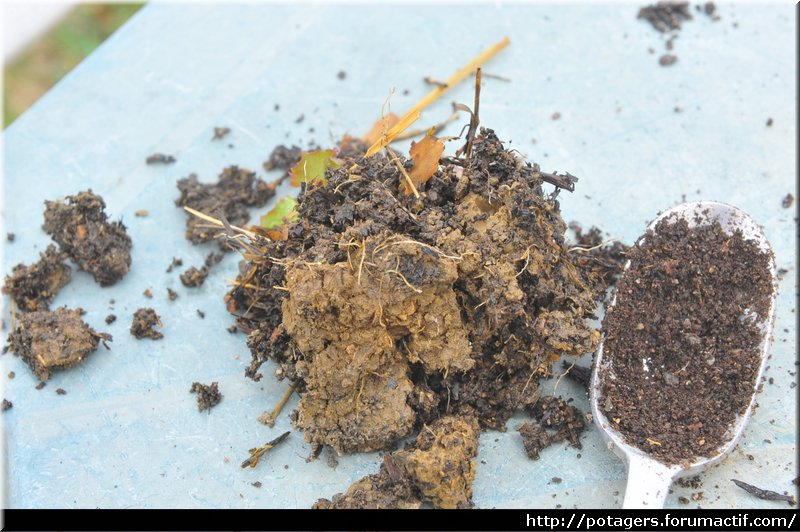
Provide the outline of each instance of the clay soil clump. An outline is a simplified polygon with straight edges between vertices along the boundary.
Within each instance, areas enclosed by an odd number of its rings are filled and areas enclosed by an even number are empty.
[[[629,251],[630,269],[617,286],[617,302],[604,318],[605,335],[600,406],[613,428],[621,432],[628,442],[668,464],[690,462],[701,456],[712,456],[727,439],[728,429],[749,404],[755,389],[760,362],[761,322],[766,319],[771,295],[770,257],[739,232],[728,234],[717,223],[706,222],[691,229],[685,220],[664,219]]]
[[[105,210],[105,203],[102,198],[89,190],[73,196],[67,196],[64,201],[46,201],[43,228],[60,247],[62,251],[83,270],[91,274],[101,286],[111,286],[127,273],[130,267],[132,242],[121,222],[109,222]]]
[[[17,318],[17,327],[9,334],[8,341],[11,351],[20,356],[41,381],[47,381],[53,370],[70,368],[82,362],[87,356],[96,351],[100,342],[111,341],[111,335],[96,332],[82,320],[83,309],[75,309],[59,308],[54,311],[37,311],[20,314]]]
[[[25,311],[47,310],[49,305],[62,287],[70,281],[71,275],[71,268],[64,263],[65,257],[52,243],[40,256],[40,260],[29,266],[20,263],[12,269],[11,275],[6,277],[2,292],[10,295],[19,309]]]

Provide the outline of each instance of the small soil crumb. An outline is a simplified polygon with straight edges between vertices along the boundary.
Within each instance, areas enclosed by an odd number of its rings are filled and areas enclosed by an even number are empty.
[[[680,30],[682,22],[693,19],[687,2],[670,2],[664,1],[641,8],[638,14],[638,18],[646,20],[657,30],[663,33],[672,30]]]
[[[198,315],[201,319],[204,319],[205,317],[205,312],[199,309],[196,310],[196,311]]]
[[[15,372],[11,371],[7,374],[8,379],[14,379],[15,377]]]
[[[668,66],[672,65],[677,62],[678,59],[676,55],[670,54],[663,54],[659,59],[659,64],[662,66]]]
[[[135,312],[130,330],[131,334],[138,339],[149,338],[156,340],[163,338],[163,334],[153,328],[156,326],[164,327],[159,317],[152,308],[140,308]]]
[[[57,395],[65,395],[68,393],[62,388],[57,388],[55,391]]]
[[[173,257],[171,264],[167,267],[166,273],[170,273],[172,272],[174,268],[179,267],[183,265],[183,263],[182,259]]]
[[[149,211],[146,209],[139,209],[135,211],[134,214],[137,217],[146,217],[149,215]]]
[[[239,332],[239,329],[237,325],[235,324],[225,329],[231,334],[234,334]]]
[[[204,258],[204,264],[208,269],[215,265],[220,263],[224,258],[224,254],[219,252],[211,252]]]
[[[550,437],[542,426],[535,422],[525,422],[517,429],[523,439],[523,446],[528,457],[532,460],[538,460],[540,457],[540,451],[551,444]]]
[[[149,165],[158,164],[171,164],[176,162],[176,158],[171,155],[167,155],[160,153],[154,153],[146,158],[145,162]]]
[[[111,335],[96,332],[82,320],[83,309],[68,309],[64,307],[51,311],[38,311],[17,315],[17,328],[9,334],[8,340],[11,350],[24,361],[41,381],[46,381],[50,376],[52,370],[70,368],[82,362],[87,356],[96,351],[101,340],[105,343],[112,340]]]
[[[65,255],[57,250],[56,246],[50,244],[40,256],[40,260],[32,265],[19,264],[14,267],[10,276],[6,277],[2,292],[11,296],[18,309],[26,311],[48,310],[50,302],[54,299],[60,289],[71,280],[71,268],[64,263]]]
[[[40,390],[44,388],[46,386],[46,382],[42,381],[35,386],[36,391],[37,390]]]
[[[331,448],[327,446],[327,450],[326,459],[327,465],[333,469],[337,468],[339,464],[335,451]]]
[[[230,133],[231,129],[227,127],[214,127],[212,140],[220,140]]]
[[[182,284],[187,287],[197,287],[202,286],[209,273],[208,267],[204,266],[198,269],[198,268],[192,266],[179,276]]]
[[[295,146],[289,148],[284,145],[279,145],[274,148],[267,161],[263,162],[263,166],[266,171],[270,171],[276,169],[288,170],[293,166],[299,162],[302,154],[302,148]]]
[[[379,473],[362,478],[350,487],[346,493],[334,495],[331,500],[321,499],[315,503],[314,508],[419,508],[424,501],[429,501],[435,508],[472,508],[472,484],[476,470],[472,460],[477,454],[478,436],[478,424],[474,418],[445,416],[421,430],[414,443],[405,449],[384,455],[384,460]]]
[[[588,367],[567,363],[565,360],[562,364],[562,369],[564,369],[567,377],[575,382],[585,390],[588,391],[591,380],[592,369]]]
[[[551,115],[552,120],[559,120],[561,117],[561,113],[557,111]]]
[[[690,228],[686,221],[669,218],[661,221],[629,250],[630,268],[617,285],[617,303],[606,314],[603,327],[606,335],[599,405],[614,429],[619,431],[628,442],[666,464],[675,464],[714,454],[724,440],[729,426],[746,410],[756,386],[761,338],[759,323],[767,314],[771,291],[769,257],[752,241],[745,240],[740,232],[729,235],[715,222],[698,219],[698,227]]]
[[[772,126],[774,122],[773,117],[772,119],[771,117],[767,119],[766,124],[767,127],[772,127]]]
[[[337,73],[337,77],[339,80],[343,80],[346,79],[347,75],[346,71],[342,70],[341,70]]]
[[[556,484],[560,484],[562,481],[563,480],[559,477],[552,477],[551,482],[551,483]]]
[[[105,321],[106,324],[111,324],[116,321],[117,318],[115,314],[108,314],[110,315],[106,316]]]
[[[16,237],[14,233],[9,232],[8,234],[7,232],[7,240],[8,242],[13,243],[14,242]]]
[[[2,401],[2,412],[5,412],[13,407],[13,403],[10,401],[4,398]]]
[[[151,299],[153,298],[153,294],[151,289],[149,288],[148,288],[143,291],[143,294],[146,298]]]
[[[172,288],[167,288],[167,292],[169,300],[174,301],[178,298],[178,293],[171,289]]]
[[[781,204],[784,209],[788,209],[789,208],[793,205],[794,201],[794,196],[790,193],[788,193],[783,199]]]
[[[680,503],[686,505],[690,503],[690,500],[687,498],[683,496],[679,496],[679,498],[678,499]]]
[[[178,181],[177,186],[181,194],[175,205],[182,207],[187,206],[201,212],[218,218],[223,217],[231,224],[241,227],[245,226],[251,217],[247,207],[263,207],[275,194],[274,187],[261,180],[251,171],[231,165],[220,174],[217,182],[209,184],[199,182],[196,173]],[[212,240],[220,233],[221,229],[208,227],[208,222],[188,214],[185,237],[194,244],[208,242]],[[230,249],[220,240],[220,245],[224,251]]]
[[[299,124],[303,122],[305,118],[305,114],[301,114],[295,121],[296,124]]]
[[[579,409],[569,404],[562,399],[551,396],[542,396],[532,407],[528,407],[528,412],[539,422],[542,427],[555,433],[549,434],[550,444],[564,441],[568,442],[573,448],[582,449],[580,438],[586,428],[585,417]]]
[[[218,389],[218,382],[213,382],[209,385],[202,384],[198,382],[194,382],[190,390],[190,393],[197,393],[197,401],[199,411],[209,410],[220,402],[223,396]]]
[[[257,488],[261,488],[262,487],[262,483],[260,481],[256,481],[252,483],[251,484],[251,485]]]
[[[130,268],[132,242],[121,222],[108,222],[103,199],[89,190],[73,196],[67,196],[65,201],[46,201],[43,228],[69,257],[83,270],[91,274],[102,287],[112,285],[124,276]]]

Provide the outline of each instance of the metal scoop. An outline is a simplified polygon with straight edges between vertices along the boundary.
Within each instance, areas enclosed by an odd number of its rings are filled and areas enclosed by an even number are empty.
[[[696,474],[718,463],[735,447],[742,435],[755,403],[755,396],[765,370],[774,318],[777,289],[776,271],[774,257],[768,242],[761,229],[746,213],[728,204],[708,201],[681,204],[661,214],[647,228],[654,231],[657,223],[663,219],[686,220],[691,228],[719,221],[723,230],[730,234],[739,229],[746,240],[753,240],[769,257],[772,286],[771,300],[768,314],[757,323],[762,333],[760,347],[761,361],[753,388],[753,395],[746,410],[731,426],[727,434],[727,442],[719,447],[714,455],[700,458],[687,465],[666,465],[639,449],[625,442],[621,434],[612,428],[607,418],[598,406],[601,387],[599,368],[603,367],[603,336],[597,348],[590,390],[590,401],[594,422],[611,450],[625,461],[628,471],[628,479],[622,508],[662,508],[672,481],[678,478]],[[616,305],[616,295],[612,298],[609,309]],[[630,265],[628,261],[623,272],[624,276]],[[696,218],[701,220],[699,225]]]

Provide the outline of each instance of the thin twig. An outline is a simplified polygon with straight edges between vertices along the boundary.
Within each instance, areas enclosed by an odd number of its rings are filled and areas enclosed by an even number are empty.
[[[399,160],[395,152],[387,145],[385,147],[388,152],[391,156],[394,163],[405,179],[407,184],[410,188],[416,198],[419,199],[420,195],[415,186],[412,180]]]
[[[259,416],[258,420],[272,428],[278,416],[296,389],[296,383],[291,383],[271,412],[268,414]]]
[[[290,432],[288,431],[278,437],[260,447],[257,447],[249,450],[251,456],[241,463],[241,468],[249,467],[253,468],[258,464],[259,460],[265,453],[281,443],[289,436]]]
[[[474,107],[471,117],[468,131],[464,158],[469,161],[473,143],[479,124],[479,110],[481,81],[481,68],[477,68],[475,76],[475,84]]]
[[[388,133],[386,138],[378,141],[371,146],[365,155],[369,156],[375,154],[395,137],[406,129],[418,118],[421,111],[469,75],[478,67],[489,61],[510,43],[510,39],[506,37],[479,54],[452,76],[445,81],[446,87],[436,87],[420,100],[403,116],[395,127]]]

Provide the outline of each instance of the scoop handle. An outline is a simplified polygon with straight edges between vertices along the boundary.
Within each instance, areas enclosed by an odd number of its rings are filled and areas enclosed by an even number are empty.
[[[630,455],[628,462],[628,477],[623,504],[623,509],[659,509],[663,508],[675,471],[658,462],[644,456]]]

